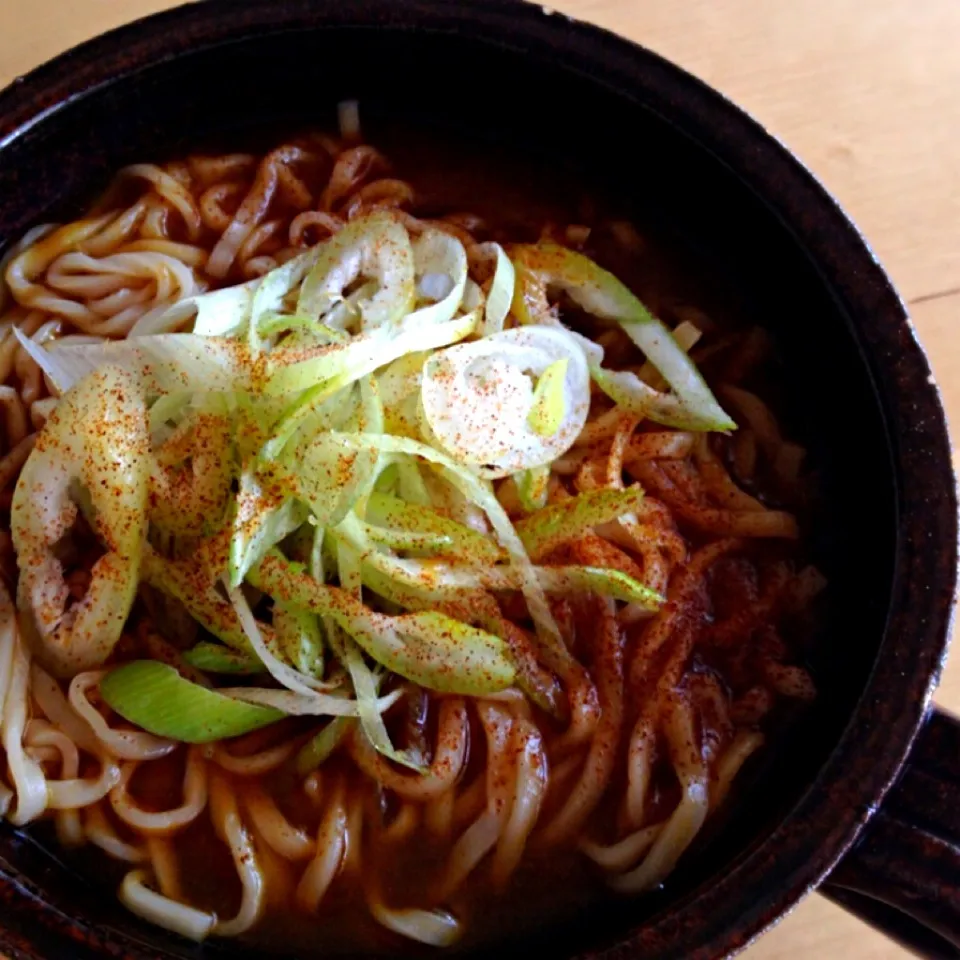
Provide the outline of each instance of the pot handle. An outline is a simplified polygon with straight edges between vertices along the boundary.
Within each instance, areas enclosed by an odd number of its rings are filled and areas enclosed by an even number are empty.
[[[929,711],[900,777],[862,831],[858,840],[820,888],[823,894],[920,956],[940,960],[960,959],[960,720],[943,711]]]

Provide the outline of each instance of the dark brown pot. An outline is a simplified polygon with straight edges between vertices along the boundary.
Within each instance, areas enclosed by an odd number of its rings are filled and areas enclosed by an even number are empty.
[[[668,216],[672,226],[738,284],[788,355],[796,424],[823,468],[829,506],[820,520],[813,552],[832,583],[829,626],[812,664],[822,693],[813,711],[770,749],[711,841],[655,895],[556,926],[522,948],[536,955],[707,959],[736,952],[815,887],[929,957],[960,957],[960,726],[928,706],[943,662],[954,597],[957,535],[955,488],[943,411],[930,371],[899,297],[862,238],[822,187],[783,147],[723,97],[653,54],[600,30],[509,0],[315,0],[211,0],[134,23],[67,53],[0,93],[0,247],[85,196],[122,163],[179,152],[205,138],[276,124],[332,121],[331,105],[345,95],[359,96],[367,107],[537,152],[547,162],[560,156]],[[92,889],[27,837],[7,828],[0,830],[1,948],[24,958],[219,956],[225,947],[194,948],[136,922],[102,889]]]

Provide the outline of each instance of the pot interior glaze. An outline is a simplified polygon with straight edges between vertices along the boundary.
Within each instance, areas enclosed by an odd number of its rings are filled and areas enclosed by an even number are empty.
[[[792,424],[821,469],[824,506],[814,527],[813,558],[830,580],[830,612],[810,664],[821,692],[815,706],[747,770],[737,798],[696,854],[686,859],[664,889],[640,901],[611,901],[599,910],[555,925],[521,947],[535,956],[712,957],[735,951],[780,915],[833,866],[899,769],[921,716],[943,651],[954,579],[955,510],[942,409],[900,301],[858,234],[810,175],[764,131],[721,97],[653,54],[591,28],[506,0],[447,3],[361,0],[355,4],[214,0],[140,22],[76,50],[0,94],[0,247],[30,226],[72,212],[125,163],[179,156],[206,143],[245,143],[265,131],[332,125],[337,100],[356,96],[365,114],[521,152],[622,194],[625,206],[661,222],[741,296],[745,315],[772,331],[785,358]],[[143,925],[120,908],[111,890],[81,879],[29,836],[0,828],[1,945],[18,957],[246,957],[235,945],[196,947]]]

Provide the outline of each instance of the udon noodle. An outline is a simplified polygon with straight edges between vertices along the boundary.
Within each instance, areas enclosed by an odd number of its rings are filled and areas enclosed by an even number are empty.
[[[323,623],[324,646],[312,663],[278,651],[274,670],[239,676],[207,668],[191,651],[212,639],[183,592],[165,590],[144,566],[133,606],[115,650],[94,664],[46,657],[23,596],[9,523],[14,486],[47,421],[64,405],[36,350],[187,331],[196,311],[175,309],[208,291],[254,282],[372,215],[384,217],[417,243],[440,233],[467,254],[465,296],[493,300],[503,250],[524,270],[519,243],[584,252],[614,268],[644,260],[646,243],[630,224],[589,210],[573,222],[497,222],[457,209],[426,209],[414,188],[379,150],[362,142],[355,106],[344,105],[339,136],[305,135],[260,154],[193,155],[182,161],[127,166],[97,204],[76,222],[38,226],[5,253],[0,294],[1,499],[0,696],[4,761],[0,810],[15,827],[49,819],[63,847],[93,846],[125,867],[119,897],[132,912],[190,938],[246,935],[283,912],[322,917],[331,904],[362,903],[377,925],[397,936],[443,947],[462,938],[476,890],[506,898],[519,866],[559,852],[575,857],[622,895],[649,892],[666,878],[725,799],[743,764],[763,745],[765,721],[780,700],[810,700],[815,689],[792,639],[823,579],[802,562],[794,506],[802,500],[804,449],[784,437],[775,414],[750,386],[770,347],[761,331],[724,331],[692,304],[671,307],[672,338],[708,375],[716,396],[740,427],[732,432],[664,426],[592,385],[587,419],[544,470],[521,470],[478,481],[503,507],[499,528],[469,496],[443,485],[442,468],[421,460],[399,480],[402,500],[414,486],[441,513],[494,545],[472,573],[465,601],[436,600],[435,608],[500,637],[517,681],[474,693],[438,689],[388,670],[374,676],[384,725],[404,765],[379,747],[355,716],[303,715],[302,702],[357,687],[372,663],[337,624]],[[282,710],[287,718],[237,736],[193,744],[137,727],[109,706],[100,685],[116,666],[136,659],[168,663],[195,686],[220,688]],[[96,585],[106,548],[89,517],[65,524],[44,589],[61,593],[61,612],[79,609]],[[605,490],[631,507],[537,546],[522,564],[508,541],[526,517]],[[565,289],[559,316],[602,346],[608,362],[634,373],[653,392],[667,384],[618,324],[592,318],[575,290]],[[162,464],[174,428],[154,432],[153,505],[177,512],[199,537],[211,504],[189,499],[184,474]],[[281,585],[269,586],[269,554],[254,589],[229,594],[248,638],[292,615]],[[380,529],[380,558],[416,565],[434,531]],[[342,539],[325,578],[348,591],[359,561]],[[388,615],[404,610],[406,586],[379,592],[364,580],[364,599]],[[448,277],[428,272],[418,277],[418,303],[439,303],[449,295]],[[627,595],[595,586],[612,570],[633,585]],[[173,555],[172,539],[149,532],[153,556]],[[414,429],[395,428],[400,451],[425,439]],[[520,321],[516,299],[501,323],[509,331]],[[219,467],[194,450],[195,473]],[[556,624],[558,643],[543,641],[543,622]],[[414,863],[416,878],[399,884],[401,865]],[[483,416],[458,430],[484,432]],[[232,611],[222,589],[215,602]]]

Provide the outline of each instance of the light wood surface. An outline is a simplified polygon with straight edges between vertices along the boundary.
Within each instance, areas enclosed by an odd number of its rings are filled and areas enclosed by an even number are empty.
[[[953,421],[960,424],[960,53],[960,1],[950,0],[551,0],[552,6],[581,19],[596,22],[660,52],[726,93],[795,151],[837,197],[864,232],[910,306],[921,339],[929,351]],[[73,44],[135,17],[174,5],[168,0],[0,0],[0,86]],[[778,927],[743,955],[750,960],[793,960],[842,957],[846,960],[891,960],[908,955],[819,897],[810,897]],[[960,713],[960,655],[945,672],[938,701]]]

